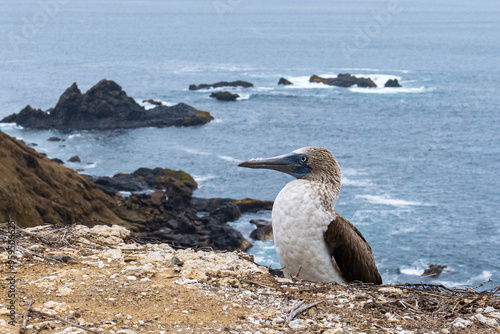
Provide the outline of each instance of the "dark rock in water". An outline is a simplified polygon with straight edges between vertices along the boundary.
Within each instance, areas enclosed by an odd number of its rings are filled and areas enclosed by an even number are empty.
[[[81,161],[80,157],[77,155],[73,156],[67,161],[70,162],[75,162],[80,163]]]
[[[63,141],[61,138],[55,137],[51,137],[47,139],[47,141],[56,142]]]
[[[272,240],[273,238],[273,232],[272,225],[270,221],[262,220],[251,220],[250,223],[254,224],[258,227],[257,228],[251,232],[250,236],[252,239],[259,240]]]
[[[231,93],[232,92],[227,91],[223,91],[221,92],[213,92],[210,96],[211,98],[215,98],[220,101],[236,101],[237,98],[241,96],[240,95]]]
[[[163,105],[162,102],[151,99],[147,99],[149,100],[143,100],[143,103],[147,102],[148,103],[159,106]]]
[[[241,213],[254,212],[265,210],[272,210],[273,201],[264,201],[252,199],[246,199],[238,200],[227,198],[203,198],[193,197],[192,202],[192,207],[199,211],[212,212],[218,208],[228,203],[237,205]]]
[[[438,278],[444,268],[448,267],[444,265],[439,265],[431,264],[423,271],[425,272],[421,275],[424,277]]]
[[[250,223],[256,226],[257,228],[262,227],[263,227],[271,225],[271,221],[263,219],[254,219],[250,220]]]
[[[151,189],[167,189],[172,179],[178,180],[183,185],[175,184],[179,187],[186,187],[186,190],[191,192],[197,189],[197,183],[188,173],[178,170],[164,169],[158,167],[154,169],[144,168],[140,168],[130,174],[121,173],[117,174],[112,177],[99,177],[87,175],[83,175],[96,184],[102,190],[109,193],[115,193],[119,191],[139,191]]]
[[[242,87],[247,88],[255,86],[252,83],[244,81],[238,80],[239,81],[227,82],[225,81],[219,82],[212,84],[203,84],[197,85],[193,84],[189,86],[189,90],[210,89],[210,88],[231,87]]]
[[[135,102],[135,100],[128,96],[116,82],[103,79],[83,95],[75,83],[64,92],[55,107],[46,112],[28,106],[18,113],[6,117],[0,122],[13,122],[25,127],[43,129],[79,129],[110,129],[147,127],[186,126],[205,124],[213,119],[210,113],[198,110],[188,105],[181,103],[171,107],[161,106],[146,110]]]
[[[239,208],[236,204],[231,203],[227,203],[215,209],[214,211],[210,212],[210,217],[214,217],[215,218],[219,221],[224,223],[232,221],[236,221],[237,219],[241,217],[241,212]]]
[[[64,163],[61,159],[55,158],[51,159],[51,160],[61,165],[64,165]]]
[[[278,85],[293,85],[293,83],[288,80],[287,79],[282,77],[282,78],[279,79]]]
[[[28,146],[33,147],[38,146],[38,144],[36,143],[29,143]]]
[[[360,78],[350,75],[352,74],[346,73],[348,74],[340,74],[335,78],[323,78],[316,75],[312,75],[309,81],[314,82],[323,83],[329,85],[343,87],[350,87],[356,85],[359,87],[377,87],[377,85],[369,78],[360,77]]]
[[[238,231],[226,224],[222,225],[217,225],[212,223],[208,223],[207,227],[210,232],[210,236],[216,248],[222,249],[226,249],[231,251],[235,250],[240,249],[244,251],[252,247],[252,244],[242,236],[242,234]]]
[[[402,86],[398,81],[398,79],[390,79],[385,83],[384,87],[402,87]]]

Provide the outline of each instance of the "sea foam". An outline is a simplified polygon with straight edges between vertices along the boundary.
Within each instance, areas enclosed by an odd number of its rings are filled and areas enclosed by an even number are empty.
[[[238,163],[242,162],[243,161],[229,156],[221,155],[217,155],[217,157],[223,160],[231,162]]]
[[[403,70],[387,69],[380,69],[362,68],[340,68],[337,70],[350,72],[355,71],[374,72],[391,72],[408,73],[411,71],[407,70]]]
[[[398,207],[413,206],[422,206],[426,205],[425,203],[412,201],[408,201],[400,199],[393,199],[387,196],[365,195],[356,195],[356,198],[363,198],[367,200],[369,202],[375,204],[389,205]]]
[[[360,179],[358,180],[353,179],[343,176],[342,179],[342,185],[354,186],[361,187],[368,187],[373,185],[372,181]]]
[[[347,89],[352,92],[358,93],[375,94],[390,94],[411,93],[421,93],[431,91],[434,89],[423,86],[417,88],[391,87],[383,87],[378,88],[369,88],[351,87]]]
[[[25,128],[21,126],[16,124],[17,123],[0,123],[0,128],[11,129],[16,129],[21,130]]]
[[[135,99],[136,103],[143,107],[147,110],[153,109],[158,106],[157,105],[149,103],[150,102],[144,102],[144,100],[140,99]],[[166,106],[170,107],[176,105],[176,103],[168,102],[169,101],[164,101],[160,99],[154,99],[152,100],[160,102],[165,106]]]

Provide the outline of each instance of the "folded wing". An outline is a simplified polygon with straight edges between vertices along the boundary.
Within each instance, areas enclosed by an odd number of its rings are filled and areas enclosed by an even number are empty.
[[[351,223],[336,213],[336,218],[330,224],[324,235],[324,238],[334,262],[347,282],[360,281],[365,283],[382,284],[382,279],[375,262],[371,248],[358,229]]]

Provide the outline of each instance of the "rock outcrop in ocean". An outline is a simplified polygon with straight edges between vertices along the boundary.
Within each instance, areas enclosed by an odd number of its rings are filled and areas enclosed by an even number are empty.
[[[227,91],[223,91],[221,92],[213,92],[210,96],[211,98],[215,98],[220,101],[236,101],[237,98],[241,96],[240,95],[231,93],[232,92]]]
[[[250,235],[250,238],[257,240],[272,240],[274,236],[273,234],[273,230],[271,221],[264,220],[260,219],[256,220],[251,220],[250,223],[255,225],[256,229],[253,230]]]
[[[170,107],[161,105],[149,110],[147,110],[138,104],[114,81],[103,79],[83,95],[75,82],[63,93],[55,107],[45,111],[33,108],[29,105],[18,113],[6,117],[0,121],[6,123],[16,123],[24,127],[40,129],[57,129],[62,130],[73,129],[77,130],[130,128],[149,127],[184,126],[200,125],[209,122],[213,119],[209,112],[201,111],[183,103]]]
[[[356,85],[359,87],[369,87],[367,88],[378,87],[370,78],[359,77],[359,78],[348,73],[344,74],[340,74],[335,78],[323,78],[316,75],[311,75],[309,82],[315,82],[322,83],[333,86],[344,87],[350,87]]]
[[[278,84],[279,85],[292,85],[294,84],[287,79],[282,77],[282,78],[279,79]]]
[[[198,84],[200,85],[193,84],[189,86],[189,90],[193,90],[208,89],[212,88],[229,87],[240,87],[247,88],[255,86],[252,83],[240,80],[236,80],[238,81],[228,82],[224,81],[215,83],[213,84]]]
[[[398,79],[390,79],[385,83],[384,87],[394,87],[392,88],[401,87],[403,86],[398,82]]]

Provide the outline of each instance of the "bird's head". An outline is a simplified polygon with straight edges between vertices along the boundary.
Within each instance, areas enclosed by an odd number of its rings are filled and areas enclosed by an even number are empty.
[[[302,179],[324,183],[330,183],[340,189],[341,177],[340,168],[333,154],[327,149],[320,147],[304,147],[287,154],[275,157],[262,159],[254,159],[240,163],[238,166],[242,167],[266,169],[271,169],[283,172],[292,175],[298,179]]]

